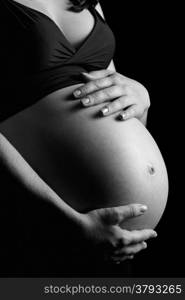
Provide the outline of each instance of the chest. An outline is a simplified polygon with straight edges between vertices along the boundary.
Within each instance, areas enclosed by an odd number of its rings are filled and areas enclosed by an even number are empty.
[[[94,17],[90,11],[86,9],[81,12],[77,13],[67,10],[67,8],[61,5],[62,2],[57,0],[47,1],[47,2],[32,0],[34,1],[20,0],[13,1],[22,5],[26,8],[34,10],[46,16],[57,26],[60,31],[68,41],[74,48],[78,49],[91,32],[95,25],[95,21]]]
[[[76,48],[79,48],[83,42],[89,35],[93,29],[95,24],[94,16],[91,14],[89,10],[85,10],[80,13],[66,13],[61,16],[62,15],[56,13],[54,17],[53,18],[54,21],[57,25],[66,38],[70,43],[72,45]]]
[[[114,36],[110,28],[102,18],[98,14],[97,10],[91,7],[91,9],[86,9],[79,13],[53,10],[52,9],[45,11],[40,8],[26,5],[21,2],[10,0],[6,0],[8,4],[7,16],[4,21],[8,26],[9,33],[7,34],[6,53],[7,56],[7,49],[10,49],[9,67],[11,71],[14,64],[16,70],[18,69],[20,74],[24,74],[24,78],[35,76],[37,80],[42,73],[43,84],[46,78],[52,72],[56,73],[50,77],[61,78],[61,68],[64,75],[69,72],[65,72],[64,68],[69,66],[76,66],[84,67],[87,71],[104,68],[109,65],[110,60],[113,56],[115,48],[115,41]],[[73,75],[76,79],[76,74],[73,69]],[[14,50],[12,53],[12,43],[14,46]],[[75,71],[79,73],[79,69]]]

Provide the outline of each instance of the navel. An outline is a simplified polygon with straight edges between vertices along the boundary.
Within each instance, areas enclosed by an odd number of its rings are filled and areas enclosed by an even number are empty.
[[[154,175],[156,172],[156,171],[153,165],[152,164],[148,164],[147,169],[147,170],[150,175]]]

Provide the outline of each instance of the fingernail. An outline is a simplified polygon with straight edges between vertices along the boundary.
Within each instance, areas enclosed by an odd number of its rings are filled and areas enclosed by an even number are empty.
[[[83,93],[79,90],[77,90],[73,93],[75,97],[78,97]]]
[[[143,248],[146,249],[147,247],[147,243],[145,242],[143,242]]]
[[[106,107],[101,110],[101,111],[103,115],[105,115],[109,112],[109,108],[107,107]]]
[[[148,209],[146,205],[142,205],[140,208],[140,210],[142,213],[146,212],[147,208]]]
[[[153,237],[157,237],[158,236],[157,232],[154,232]]]
[[[126,113],[123,113],[118,116],[119,120],[123,121],[124,120],[126,119]]]
[[[87,105],[90,104],[90,99],[89,98],[85,98],[82,100],[81,101],[83,105]]]

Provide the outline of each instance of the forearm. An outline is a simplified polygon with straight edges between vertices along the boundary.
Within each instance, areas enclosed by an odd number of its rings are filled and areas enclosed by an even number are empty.
[[[5,169],[8,174],[15,179],[20,188],[24,189],[35,198],[47,202],[59,210],[62,218],[62,216],[68,219],[72,222],[78,222],[80,214],[65,203],[38,175],[24,159],[20,154],[6,138],[0,133],[0,169]]]

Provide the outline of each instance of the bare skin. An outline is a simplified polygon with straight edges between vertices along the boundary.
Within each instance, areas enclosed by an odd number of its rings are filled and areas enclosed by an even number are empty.
[[[0,125],[1,131],[29,163],[49,185],[63,199],[74,209],[82,212],[98,208],[116,206],[132,203],[134,200],[150,206],[150,211],[137,221],[132,229],[154,227],[160,218],[165,206],[167,193],[167,178],[165,166],[158,148],[154,141],[143,125],[135,118],[123,122],[115,121],[115,114],[105,118],[97,118],[97,112],[104,104],[90,107],[84,110],[81,106],[79,100],[72,99],[72,94],[77,85],[60,90],[49,95],[32,106],[7,120]],[[150,165],[156,170],[155,175],[151,176],[149,169]]]
[[[112,62],[107,70],[94,71],[89,73],[82,73],[87,83],[85,84],[79,89],[74,92],[74,96],[78,99],[81,99],[81,102],[84,107],[88,107],[102,103],[110,101],[107,105],[102,108],[100,112],[102,117],[106,117],[117,112],[118,120],[123,121],[133,118],[138,118],[146,127],[148,110],[150,106],[150,100],[149,95],[146,89],[143,85],[136,81],[117,73],[112,60]]]
[[[132,256],[146,247],[145,241],[149,239],[158,236],[154,230],[143,230],[131,232],[120,228],[119,223],[129,218],[140,216],[146,212],[147,208],[141,204],[137,204],[113,208],[102,209],[91,211],[85,214],[80,213],[73,209],[62,200],[38,175],[30,166],[19,153],[8,141],[1,133],[0,136],[0,165],[1,169],[5,167],[13,177],[15,177],[20,188],[21,189],[25,189],[37,199],[49,203],[53,209],[57,209],[61,214],[61,218],[65,218],[67,224],[73,225],[73,229],[69,237],[74,247],[76,241],[75,237],[77,233],[81,238],[78,242],[78,250],[83,253],[85,251],[90,250],[94,247],[99,250],[98,255],[110,260],[111,256],[115,260],[121,261],[132,257]],[[124,253],[120,256],[119,252],[115,254],[115,251],[124,251]],[[65,246],[65,241],[62,236],[62,229],[61,231],[61,238]],[[11,199],[9,204],[11,210]],[[79,241],[83,239],[83,244]],[[48,233],[43,233],[44,235]]]
[[[85,134],[88,139],[93,137],[93,130],[89,129],[94,127],[94,132],[107,132],[107,125],[112,135],[119,134],[125,141],[126,130],[130,135],[127,126],[124,134],[124,128],[119,125],[113,125],[113,118],[110,118],[100,124],[96,119],[96,126],[91,117],[98,109],[102,109],[104,104],[100,104],[96,107],[89,108],[86,112],[81,110],[75,109],[76,104],[80,104],[78,100],[74,101],[71,97],[72,93],[81,86],[79,85],[60,90],[40,100],[39,103],[4,122],[0,127],[0,130],[23,156],[33,168],[39,170],[39,175],[44,177],[49,184],[57,193],[62,198],[64,191],[61,187],[61,181],[66,172],[62,173],[66,167],[63,165],[58,165],[56,161],[50,160],[51,149],[52,147],[53,155],[57,148],[61,150],[60,155],[65,154],[64,149],[59,147],[65,142],[70,143],[70,139],[65,139],[64,131],[62,132],[62,127],[69,132],[73,132],[76,128],[78,133]],[[123,230],[118,226],[120,234],[125,234],[130,235],[129,244],[135,243],[134,250],[131,246],[130,250],[124,250],[127,244],[123,241],[121,249],[122,256],[119,255],[119,261],[130,255],[134,254],[142,249],[146,248],[144,241],[155,235],[152,230],[130,231]],[[92,228],[96,229],[94,232],[98,232],[98,228],[102,228],[101,222],[97,221],[107,212],[107,209],[96,209],[86,213],[80,213],[80,219],[85,226],[83,226],[85,232],[92,233]],[[70,196],[72,202],[67,206],[71,207],[75,206],[78,200]],[[81,209],[84,210],[85,198],[80,200]],[[79,150],[82,145],[83,139],[82,134],[79,140]],[[49,152],[46,151],[46,148],[37,148],[41,144],[48,147]],[[50,166],[60,166],[60,173],[58,173],[58,168],[54,170]],[[105,138],[105,144],[111,138],[111,134]],[[58,179],[50,176],[56,172]],[[100,237],[106,236],[100,229]],[[82,121],[82,128],[78,127],[79,121]],[[88,26],[93,26],[92,18]],[[104,224],[103,228],[109,231],[108,227]],[[52,138],[56,143],[56,147],[53,146]],[[162,159],[159,154],[159,166]],[[110,209],[114,215],[116,209]],[[164,179],[165,181],[165,170],[163,165]],[[138,124],[134,121],[127,124]],[[117,203],[121,203],[121,191],[120,198]],[[106,239],[110,241],[110,233]],[[111,162],[107,155],[107,162]],[[96,240],[95,233],[92,240]],[[100,238],[98,243],[103,244]],[[116,226],[121,224],[117,221]],[[120,146],[116,144],[115,149]],[[69,19],[69,14],[65,21]],[[68,37],[70,40],[70,30]],[[43,124],[47,125],[43,129]],[[92,142],[91,146],[96,146]],[[47,124],[44,120],[48,120]],[[101,203],[97,204],[101,207]],[[76,143],[75,144],[70,146],[74,147]],[[113,234],[114,238],[117,235]],[[109,204],[112,202],[108,200]],[[57,18],[54,20],[57,22]],[[60,136],[60,142],[58,139]],[[164,189],[164,194],[166,193]]]

